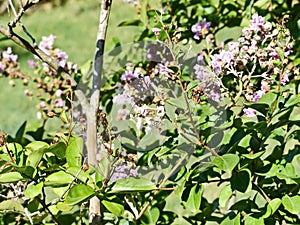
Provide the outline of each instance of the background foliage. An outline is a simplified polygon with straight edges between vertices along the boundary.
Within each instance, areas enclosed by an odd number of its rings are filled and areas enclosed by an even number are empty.
[[[128,47],[125,43],[129,41],[112,32],[107,48],[104,82],[101,91],[101,108],[99,112],[99,165],[87,165],[84,151],[85,117],[72,98],[72,89],[68,87],[41,88],[42,96],[32,95],[38,105],[43,101],[47,103],[47,107],[39,107],[43,119],[39,122],[29,124],[25,122],[16,131],[15,135],[2,135],[0,141],[1,224],[87,224],[87,201],[95,195],[101,199],[102,224],[299,224],[300,217],[299,174],[300,170],[299,145],[299,20],[299,3],[295,1],[204,1],[143,1],[127,5],[116,1],[116,6],[129,7],[138,14],[130,19],[117,18],[117,24],[136,42]],[[272,38],[258,44],[249,61],[243,62],[242,45],[238,49],[236,57],[228,61],[221,53],[228,53],[231,41],[240,41],[241,36],[252,41],[255,36],[246,36],[244,28],[252,25],[251,18],[256,13],[272,23],[272,30],[277,29]],[[57,32],[53,31],[61,49],[74,51],[68,53],[72,61],[78,60],[79,67],[71,70],[73,75],[88,92],[88,77],[90,73],[90,62],[84,63],[89,57],[83,56],[81,47],[79,53],[70,47],[70,39],[82,44],[81,40],[76,41],[74,33],[83,31],[78,27],[66,34],[62,22],[57,20]],[[36,69],[24,69],[23,75],[46,78],[43,82],[48,87],[56,78],[63,82],[61,77],[47,74],[39,64]],[[96,4],[78,1],[78,18],[93,12]],[[35,12],[28,17],[28,26],[35,35],[49,36],[48,30],[34,30]],[[202,27],[198,35],[200,40],[195,39],[192,26],[204,20],[211,23],[207,29]],[[266,65],[259,61],[259,54],[267,53]],[[53,13],[61,7],[67,11],[71,5],[67,3],[48,12]],[[138,50],[142,50],[141,55],[148,53],[155,58],[139,58]],[[62,127],[49,128],[47,124],[53,120]],[[56,107],[58,96],[64,100],[63,107]],[[12,77],[17,84],[24,82],[24,77]],[[16,71],[27,65],[12,64]],[[33,79],[28,83],[35,86],[41,80]],[[113,8],[112,14],[123,15],[116,12],[126,10]],[[293,52],[285,53],[293,41]],[[289,81],[282,82],[287,69]],[[19,53],[20,60],[24,57],[26,62],[30,57]],[[76,134],[72,129],[74,124],[79,125]],[[153,28],[161,28],[158,34],[153,33]],[[142,88],[150,84],[150,86],[144,93]],[[61,95],[56,95],[58,89],[63,91]],[[264,91],[264,95],[258,97],[259,91]],[[8,79],[4,77],[2,82],[8,83]],[[213,64],[215,58],[220,64]],[[157,56],[153,50],[161,52]],[[108,52],[115,46],[115,50]]]

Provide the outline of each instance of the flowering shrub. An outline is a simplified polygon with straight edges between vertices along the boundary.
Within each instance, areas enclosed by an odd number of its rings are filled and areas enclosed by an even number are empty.
[[[239,37],[228,37],[220,40],[219,32],[225,32],[235,17],[240,23],[240,10],[259,11],[257,3],[241,5],[232,1],[213,2],[205,1],[201,5],[192,1],[162,2],[161,8],[155,10],[150,2],[145,8],[140,1],[126,1],[134,4],[141,17],[141,21],[144,31],[134,44],[130,45],[128,50],[122,45],[111,53],[105,55],[101,91],[100,106],[95,113],[97,117],[97,153],[95,165],[88,165],[86,158],[86,146],[89,110],[78,104],[72,96],[81,88],[87,96],[93,95],[93,88],[88,78],[91,72],[90,62],[78,68],[75,64],[67,62],[68,56],[64,51],[54,47],[55,36],[43,37],[38,47],[54,60],[79,83],[75,88],[60,73],[37,59],[29,60],[29,65],[39,77],[31,78],[46,95],[39,95],[41,102],[38,107],[46,121],[53,116],[59,116],[66,126],[63,131],[43,137],[39,129],[27,131],[25,125],[20,128],[15,139],[0,133],[0,175],[1,193],[0,212],[5,223],[41,223],[74,224],[85,223],[88,212],[86,202],[96,196],[101,202],[101,218],[103,224],[284,224],[299,224],[299,172],[300,168],[299,151],[299,72],[295,39],[287,27],[289,17],[284,15],[280,21],[254,14],[247,18],[248,24],[243,23]],[[1,56],[2,76],[25,79],[19,71],[17,56],[8,48]],[[218,19],[214,16],[216,12],[224,12]],[[31,139],[26,141],[26,136],[30,135]]]

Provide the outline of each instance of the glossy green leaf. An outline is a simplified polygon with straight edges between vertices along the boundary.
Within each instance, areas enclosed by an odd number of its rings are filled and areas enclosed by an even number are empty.
[[[197,212],[200,208],[201,203],[202,195],[204,189],[203,186],[198,183],[192,187],[190,191],[189,196],[186,203],[186,207],[193,212]]]
[[[33,167],[37,167],[43,156],[45,152],[48,148],[49,146],[47,143],[39,141],[34,141],[36,142],[32,142],[26,146],[26,149],[30,151],[29,155],[27,159],[26,164]]]
[[[36,184],[30,184],[26,189],[24,193],[24,196],[28,198],[32,198],[31,199],[37,196],[42,193],[43,183],[43,182],[39,183],[35,185]]]
[[[230,215],[225,218],[220,224],[221,225],[240,225],[240,216],[239,214],[237,215],[236,216],[232,218],[232,216]]]
[[[286,195],[282,199],[282,203],[286,210],[293,214],[300,216],[300,196],[294,196],[290,197]]]
[[[93,196],[95,192],[94,191],[91,187],[84,184],[77,184],[79,185],[72,186],[66,197],[65,203],[71,205],[75,205],[84,201],[86,201],[91,197]]]
[[[19,181],[24,180],[24,177],[18,172],[7,172],[9,173],[0,174],[0,184],[3,183],[10,183]]]
[[[236,173],[233,173],[230,179],[230,183],[231,183],[232,190],[236,190],[244,193],[252,187],[251,182],[251,172],[247,169],[243,169]]]
[[[116,198],[109,198],[111,199],[103,200],[101,202],[106,208],[106,209],[115,215],[119,217],[123,215],[124,211],[124,207],[120,200]]]
[[[128,177],[130,178],[121,179],[116,181],[116,182],[112,187],[110,192],[112,193],[121,192],[127,192],[146,191],[156,190],[156,185],[152,182],[144,178],[138,178]]]
[[[248,159],[255,159],[261,156],[266,152],[264,151],[260,151],[262,152],[258,152],[253,154],[242,154],[242,156]]]
[[[239,162],[239,156],[238,156],[234,154],[226,154],[226,155],[215,157],[212,162],[216,166],[220,169],[225,171],[226,172],[231,172]]]
[[[48,176],[45,180],[45,184],[46,186],[50,186],[57,187],[66,186],[74,180],[74,177],[71,175],[63,171],[59,171],[54,173],[53,173]]]
[[[1,202],[0,203],[0,211],[9,210],[13,210],[17,212],[24,212],[24,208],[23,207],[18,201],[10,200],[5,200]]]
[[[73,208],[74,207],[63,202],[58,202],[56,206],[57,209],[61,211],[71,211]]]
[[[142,26],[143,24],[141,20],[137,19],[135,19],[131,20],[122,22],[119,24],[118,25],[119,27],[124,26]]]
[[[63,158],[65,157],[66,149],[66,144],[63,142],[59,142],[55,144],[50,146],[47,151],[47,152],[51,152],[57,156],[57,157],[62,159]]]
[[[263,218],[259,218],[259,219],[249,216],[246,216],[244,220],[246,222],[243,224],[248,225],[264,225],[265,223],[264,224],[264,220]]]
[[[144,214],[141,220],[142,224],[149,225],[156,225],[160,215],[160,211],[159,208],[155,207],[150,207],[152,208],[148,208],[148,209]]]
[[[69,166],[81,166],[82,164],[82,158],[83,144],[83,140],[81,137],[75,136],[73,137],[71,137],[66,150],[66,159]]]
[[[276,199],[273,199],[269,202],[267,206],[267,210],[264,216],[263,217],[263,218],[267,218],[272,215],[274,214],[281,204],[281,200],[278,198],[274,198]]]
[[[223,208],[227,207],[228,202],[232,195],[232,190],[230,185],[227,185],[223,187],[220,192],[219,201],[220,207],[224,207]]]

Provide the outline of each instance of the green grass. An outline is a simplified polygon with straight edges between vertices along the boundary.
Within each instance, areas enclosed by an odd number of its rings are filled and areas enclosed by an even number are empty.
[[[95,50],[96,35],[98,27],[99,13],[99,1],[91,0],[69,0],[66,4],[61,6],[50,9],[46,7],[37,10],[33,13],[22,18],[22,22],[37,41],[41,40],[42,36],[49,36],[51,33],[57,36],[55,45],[68,53],[70,60],[80,65],[93,58]],[[0,78],[0,129],[10,134],[14,134],[18,128],[25,120],[32,121],[36,120],[36,110],[37,98],[32,101],[22,95],[25,89],[20,82],[16,82],[17,84],[15,88],[9,87],[7,79]],[[133,19],[137,17],[133,7],[122,0],[114,0],[111,12],[107,38],[106,50],[110,50],[113,45],[111,39],[116,36],[123,43],[133,42],[134,36],[140,32],[139,28],[135,27],[118,27],[117,25],[123,21]],[[13,46],[13,51],[19,55],[21,66],[26,73],[30,73],[27,64],[27,60],[32,58],[32,55],[21,48],[12,44],[10,40],[0,41],[0,49],[5,49],[9,46]],[[0,18],[0,23],[4,25],[12,19],[5,15]],[[24,37],[28,39],[21,29],[17,27],[16,31]]]

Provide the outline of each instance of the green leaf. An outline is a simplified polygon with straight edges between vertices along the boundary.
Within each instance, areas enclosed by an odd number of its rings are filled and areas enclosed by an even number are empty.
[[[230,181],[232,189],[233,190],[237,190],[244,193],[248,191],[247,190],[251,189],[252,186],[250,181],[251,177],[251,173],[248,169],[244,169],[242,170],[241,170],[237,173],[233,173],[231,179],[230,177]]]
[[[37,170],[30,166],[23,166],[21,167],[15,167],[16,171],[20,172],[22,176],[23,175],[25,177],[27,177],[34,178],[34,177],[36,174]]]
[[[242,156],[248,159],[255,159],[259,157],[265,153],[265,151],[261,151],[253,154],[242,154]]]
[[[15,137],[15,141],[20,143],[23,137],[25,130],[27,121],[25,121],[19,128],[17,132],[16,133]]]
[[[31,151],[27,159],[26,164],[31,166],[33,167],[37,167],[45,152],[49,146],[47,143],[39,141],[35,141],[30,143],[25,147],[26,149]]]
[[[18,201],[10,200],[6,200],[1,202],[0,203],[0,211],[9,210],[13,210],[17,212],[24,212],[24,208],[23,207]]]
[[[263,218],[259,218],[259,219],[249,216],[246,216],[245,219],[245,223],[243,224],[248,225],[264,225],[264,220]]]
[[[226,155],[215,157],[212,162],[216,166],[220,169],[225,171],[226,172],[231,172],[239,162],[239,156],[238,156],[234,154],[226,154]]]
[[[80,184],[73,186],[68,193],[66,197],[65,203],[71,205],[75,205],[84,201],[86,201],[93,196],[95,192],[94,191],[91,187],[84,184]]]
[[[58,202],[56,206],[57,209],[61,211],[71,211],[73,208],[73,206],[71,206],[63,202]]]
[[[41,193],[42,193],[43,183],[42,181],[41,183],[35,184],[37,185],[33,184],[29,185],[26,189],[24,193],[24,196],[28,198],[32,198],[31,199],[37,196]]]
[[[69,121],[65,110],[63,110],[60,114],[60,118],[63,123],[69,123]]]
[[[156,225],[160,215],[160,210],[156,207],[151,207],[150,209],[149,207],[147,211],[146,211],[141,219],[142,224],[151,225]]]
[[[278,95],[273,92],[267,92],[265,95],[260,98],[259,103],[262,104],[266,104],[270,106],[274,103],[277,97],[277,96]]]
[[[282,199],[282,203],[286,210],[293,214],[299,215],[298,216],[299,218],[300,214],[300,196],[296,196],[290,197],[286,195]]]
[[[66,149],[66,144],[63,142],[59,142],[55,144],[50,146],[47,151],[48,152],[50,152],[57,156],[57,157],[61,159],[65,157]]]
[[[225,186],[221,189],[219,197],[219,201],[220,207],[224,207],[223,208],[227,207],[228,202],[232,195],[232,190],[230,185],[227,185]]]
[[[18,172],[7,172],[9,173],[0,174],[0,184],[3,183],[10,183],[19,181],[24,180],[24,177]]]
[[[115,215],[119,217],[123,215],[124,211],[124,207],[120,200],[119,199],[115,197],[116,198],[111,198],[106,200],[102,200],[101,202],[106,208],[106,209]]]
[[[186,203],[186,207],[193,212],[197,212],[200,208],[201,203],[202,195],[204,189],[203,186],[198,183],[192,187],[188,198]]]
[[[72,136],[74,137],[71,137],[66,150],[66,159],[69,166],[81,166],[82,164],[82,158],[83,144],[83,140],[82,138],[77,136]]]
[[[56,187],[66,186],[74,180],[74,177],[71,175],[63,171],[60,171],[53,173],[48,176],[45,180],[45,186],[49,186]]]
[[[124,21],[117,25],[120,27],[125,26],[143,26],[143,22],[139,19],[134,19],[132,20]]]
[[[128,177],[130,178],[121,179],[116,181],[116,182],[112,187],[110,192],[112,193],[121,192],[134,192],[156,190],[156,185],[152,182],[144,178],[138,178]]]
[[[265,215],[263,215],[263,218],[267,218],[272,215],[274,214],[281,204],[281,200],[278,198],[274,198],[276,199],[273,199],[268,203],[267,208]]]
[[[199,84],[199,81],[197,80],[193,80],[195,81],[191,81],[187,86],[186,91],[189,91],[195,87]]]
[[[230,215],[225,218],[221,223],[220,225],[240,225],[240,216],[238,213],[238,215],[232,218],[232,216],[230,216]]]

